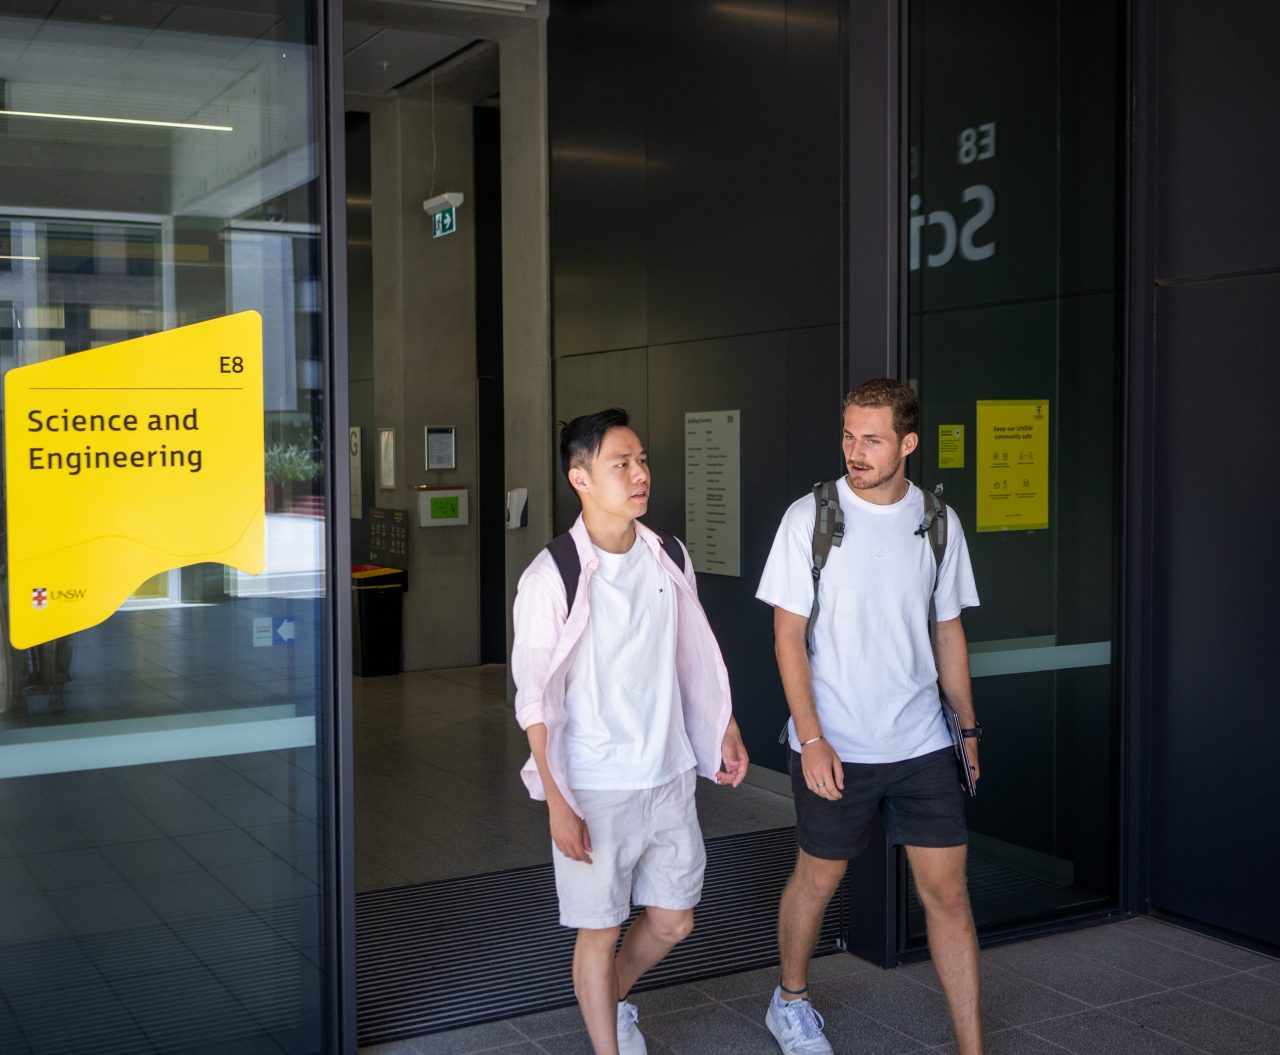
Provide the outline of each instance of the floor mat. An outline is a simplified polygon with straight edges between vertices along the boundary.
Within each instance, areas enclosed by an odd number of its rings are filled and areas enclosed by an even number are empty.
[[[558,925],[553,873],[550,864],[357,895],[357,987],[359,1044],[364,1046],[572,1005],[571,961],[574,932]],[[782,828],[708,840],[706,881],[694,933],[636,987],[641,990],[777,964],[776,921],[778,899],[795,861],[794,829]],[[840,900],[835,898],[823,922],[817,953],[834,952],[840,929]]]

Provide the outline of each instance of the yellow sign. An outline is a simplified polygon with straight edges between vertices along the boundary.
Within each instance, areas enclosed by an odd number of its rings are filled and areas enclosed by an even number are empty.
[[[22,649],[91,627],[105,620],[145,581],[159,572],[201,562],[223,563],[253,574],[264,568],[263,384],[261,318],[255,311],[238,314],[10,370],[5,378],[5,424],[11,641]]]
[[[977,528],[978,532],[1045,529],[1049,526],[1049,404],[1047,400],[991,400],[977,402]]]
[[[964,436],[965,426],[960,424],[938,426],[938,468],[943,469],[951,468],[960,469],[964,468]]]

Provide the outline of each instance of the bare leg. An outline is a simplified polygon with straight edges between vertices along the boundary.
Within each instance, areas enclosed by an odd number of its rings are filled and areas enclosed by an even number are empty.
[[[646,971],[657,964],[681,941],[691,933],[694,923],[693,910],[674,910],[648,907],[629,927],[617,956],[616,967],[618,1000],[624,999],[640,976]]]
[[[796,865],[780,900],[778,929],[782,976],[782,985],[785,989],[798,990],[807,985],[807,970],[820,930],[823,915],[847,868],[847,862],[827,860],[811,856],[801,849],[798,853]],[[794,999],[794,995],[783,992],[782,999]]]
[[[965,865],[967,847],[963,846],[943,848],[906,847],[918,892],[926,913],[929,945],[933,963],[947,1001],[959,1055],[981,1055],[982,1041],[979,1004],[980,982],[978,943],[967,891]]]
[[[595,1055],[618,1055],[617,1038],[617,994],[618,983],[615,965],[615,949],[620,927],[603,929],[578,929],[573,961],[573,977],[575,992]]]

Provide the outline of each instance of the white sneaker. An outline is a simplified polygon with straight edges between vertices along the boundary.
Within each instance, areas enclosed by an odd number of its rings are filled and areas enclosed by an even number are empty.
[[[815,1011],[808,1000],[800,999],[789,1001],[781,1001],[780,990],[776,988],[765,1016],[765,1024],[778,1043],[783,1055],[832,1055],[832,1047],[823,1035],[825,1024],[823,1017]]]
[[[617,1040],[620,1055],[647,1055],[647,1047],[643,1036],[637,1028],[638,1009],[628,1001],[620,1001],[617,1010]]]

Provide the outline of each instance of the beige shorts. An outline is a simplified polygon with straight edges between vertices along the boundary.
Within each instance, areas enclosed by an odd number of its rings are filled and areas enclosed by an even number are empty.
[[[696,772],[691,769],[662,786],[640,790],[573,790],[589,830],[592,864],[571,860],[552,847],[561,925],[574,928],[605,929],[620,925],[629,915],[632,904],[675,910],[692,909],[700,899],[705,868],[705,848],[696,812],[695,796]]]

